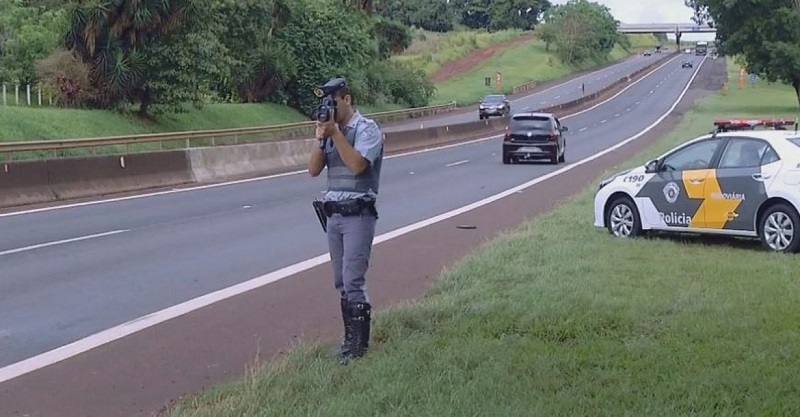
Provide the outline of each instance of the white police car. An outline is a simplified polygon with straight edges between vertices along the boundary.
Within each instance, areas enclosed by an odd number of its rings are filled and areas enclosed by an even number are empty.
[[[717,131],[688,141],[640,167],[621,172],[601,182],[594,201],[594,226],[607,228],[610,233],[620,237],[637,236],[648,230],[758,237],[766,249],[779,252],[797,252],[800,247],[800,137],[796,120],[769,119],[765,120],[716,120]],[[777,130],[755,130],[755,126],[770,126]],[[786,130],[787,125],[794,125],[794,129]]]

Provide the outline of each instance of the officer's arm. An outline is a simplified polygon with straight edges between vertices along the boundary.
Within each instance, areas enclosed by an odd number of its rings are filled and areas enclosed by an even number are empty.
[[[309,160],[308,171],[311,176],[315,177],[319,175],[325,166],[326,163],[325,158],[324,150],[319,148],[318,146],[315,146],[314,150],[312,150],[311,155]]]

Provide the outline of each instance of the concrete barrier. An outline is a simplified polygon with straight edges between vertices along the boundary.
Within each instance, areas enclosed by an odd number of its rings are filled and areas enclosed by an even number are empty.
[[[193,182],[211,182],[253,175],[265,175],[288,169],[300,167],[307,164],[309,154],[318,143],[316,139],[302,139],[271,142],[191,149],[187,150]]]
[[[22,162],[12,162],[0,164],[0,206],[4,207],[31,204],[41,202],[54,200],[56,197],[48,185],[48,173],[46,161],[26,161]]]
[[[310,151],[319,143],[313,139],[291,139],[278,141],[125,155],[58,159],[0,164],[0,207],[4,207],[99,195],[190,183],[205,183],[288,171],[305,167]],[[501,133],[508,124],[509,118],[505,117],[443,126],[386,133],[386,150],[389,154],[448,144]],[[673,57],[675,53],[664,57],[599,91],[570,102],[537,110],[553,113],[560,117],[593,103]]]
[[[4,174],[0,174],[0,208],[109,194],[185,184],[193,181],[186,153],[181,150],[142,154],[55,159],[38,161],[10,162],[3,165]]]
[[[49,177],[49,187],[59,200],[84,197],[176,185],[192,182],[186,155],[184,151],[166,151],[154,153],[60,159],[46,160]]]

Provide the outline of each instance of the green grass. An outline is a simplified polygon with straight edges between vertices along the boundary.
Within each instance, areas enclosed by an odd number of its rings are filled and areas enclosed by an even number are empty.
[[[294,109],[274,104],[210,104],[199,110],[192,109],[189,113],[160,117],[156,122],[143,121],[133,116],[114,112],[93,110],[70,110],[33,106],[0,106],[0,141],[67,139],[149,133],[218,129],[293,123],[308,120],[304,115]],[[509,89],[514,85],[537,79],[545,80],[565,76],[576,70],[561,65],[544,50],[540,42],[532,41],[505,50],[464,76],[437,84],[440,90],[432,104],[448,103],[454,100],[467,104],[476,102],[484,94],[483,77],[488,70],[492,77],[496,68],[503,70],[505,86]],[[426,33],[413,44],[408,55],[395,58],[414,60],[429,53],[433,58],[430,62],[420,64],[434,70],[448,60],[460,58],[477,48],[511,39],[524,33],[519,31],[505,31],[494,33],[460,31],[442,35]],[[359,106],[362,114],[401,109],[399,105]],[[633,35],[634,46],[652,47],[656,42],[652,35]],[[627,54],[618,47],[612,54],[612,59],[622,58]],[[70,154],[82,155],[80,150]],[[13,102],[13,90],[9,98]]]
[[[446,103],[454,100],[461,105],[475,104],[486,94],[495,93],[495,73],[499,71],[502,75],[503,92],[510,93],[514,86],[533,81],[544,82],[566,76],[577,71],[584,70],[624,58],[630,54],[618,46],[613,49],[607,61],[590,63],[576,68],[562,64],[552,52],[546,51],[544,41],[535,40],[513,46],[498,52],[492,57],[466,73],[437,84],[437,92],[433,103]],[[632,51],[653,48],[658,42],[654,35],[630,35]],[[491,87],[485,87],[484,77],[491,77]]]
[[[617,239],[592,226],[592,199],[596,184],[592,183],[579,195],[550,212],[489,243],[442,275],[421,302],[375,313],[373,349],[368,356],[346,367],[338,366],[325,346],[303,345],[291,352],[283,362],[251,372],[246,378],[181,402],[171,417],[284,415],[347,416],[354,413],[369,416],[574,416],[794,415],[800,407],[799,379],[793,366],[800,351],[800,288],[798,256],[782,256],[761,251],[756,243],[740,246],[689,239]],[[787,86],[760,86],[717,94],[695,105],[677,129],[624,166],[636,165],[712,127],[712,118],[736,114],[750,116],[793,114],[797,109],[793,92]]]

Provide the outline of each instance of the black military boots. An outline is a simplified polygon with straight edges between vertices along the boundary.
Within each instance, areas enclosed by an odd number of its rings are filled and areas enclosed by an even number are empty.
[[[338,351],[340,362],[344,364],[348,363],[351,359],[355,359],[364,355],[368,349],[369,345],[371,314],[371,307],[369,303],[364,303],[354,302],[346,303],[343,301],[342,308],[342,312],[345,329],[344,343]]]

